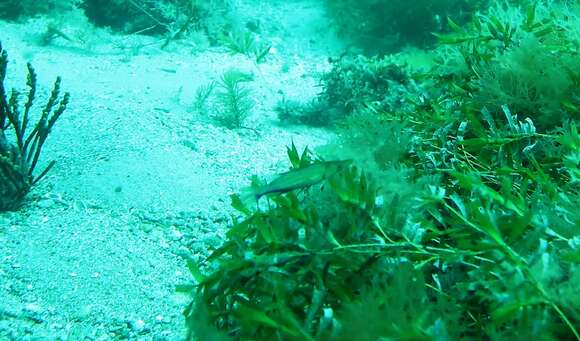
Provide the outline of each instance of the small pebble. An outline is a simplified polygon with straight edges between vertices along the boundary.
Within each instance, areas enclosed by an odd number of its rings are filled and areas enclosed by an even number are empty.
[[[37,207],[47,209],[52,207],[55,205],[55,201],[53,199],[49,198],[41,200],[37,203]]]
[[[25,305],[24,310],[28,312],[35,313],[40,313],[42,310],[41,306],[35,303],[29,303]]]
[[[145,322],[143,320],[139,319],[140,320],[133,320],[129,321],[129,326],[133,332],[140,332],[144,330],[145,326]]]
[[[183,235],[180,231],[176,229],[172,229],[171,231],[170,238],[171,240],[176,241],[180,240],[183,236]]]

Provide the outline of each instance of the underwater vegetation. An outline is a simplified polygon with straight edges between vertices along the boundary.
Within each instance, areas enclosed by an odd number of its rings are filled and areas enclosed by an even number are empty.
[[[324,189],[270,196],[269,209],[263,211],[244,205],[236,195],[231,203],[241,214],[228,232],[226,242],[207,258],[213,270],[205,273],[191,260],[189,265],[198,285],[179,287],[184,292],[197,292],[196,298],[185,312],[191,334],[203,340],[227,331],[234,339],[378,340],[382,337],[424,339],[496,338],[541,336],[545,339],[570,339],[577,335],[578,312],[578,246],[573,242],[579,217],[567,200],[556,203],[566,216],[558,216],[547,197],[531,201],[533,206],[527,207],[524,198],[512,193],[513,188],[497,191],[473,170],[449,172],[449,185],[442,179],[416,179],[421,185],[412,196],[381,190],[372,177],[354,167],[350,167],[329,177],[324,184]],[[288,150],[293,167],[311,167],[308,150],[300,156],[294,147]],[[468,192],[474,201],[462,200]],[[503,175],[500,181],[508,181],[510,177]],[[578,196],[569,198],[578,204]]]
[[[258,42],[251,31],[232,31],[225,35],[222,35],[221,41],[224,46],[229,50],[231,54],[242,54],[254,59],[258,65],[263,62],[271,49],[271,45],[264,43]]]
[[[463,339],[580,340],[580,136],[578,132],[579,84],[578,59],[580,7],[558,2],[539,2],[524,6],[497,5],[461,24],[453,20],[448,21],[449,32],[437,35],[439,45],[431,52],[436,63],[428,71],[391,73],[367,64],[388,65],[389,59],[357,59],[340,61],[352,70],[334,78],[333,102],[348,110],[336,125],[340,136],[335,143],[318,151],[328,160],[353,159],[353,163],[316,182],[303,181],[295,190],[265,192],[259,204],[248,204],[241,195],[232,195],[232,207],[237,210],[223,245],[216,249],[202,262],[187,261],[195,282],[177,288],[193,296],[184,313],[189,330],[188,339],[365,340],[394,339],[447,340]],[[306,148],[301,154],[294,145],[287,149],[293,175],[323,162]],[[416,83],[402,99],[404,106],[386,100],[390,86],[371,91],[397,78],[402,85]]]
[[[229,0],[49,0],[45,1],[25,0],[5,0],[0,3],[0,19],[12,21],[22,21],[33,17],[42,16],[60,21],[65,16],[73,10],[82,11],[88,20],[97,27],[106,27],[112,30],[129,34],[160,35],[164,36],[162,48],[166,47],[173,41],[186,37],[206,41],[211,44],[217,44],[219,38],[223,31],[233,31],[231,16],[232,7]],[[50,33],[59,33],[59,27],[49,28],[48,36],[42,39],[51,38]]]
[[[460,23],[469,20],[470,14],[483,7],[488,1],[449,0],[420,0],[411,2],[403,0],[393,0],[389,1],[375,0],[324,0],[325,4],[331,17],[336,23],[339,33],[365,52],[371,55],[377,54],[381,55],[399,50],[407,45],[426,47],[432,45],[435,41],[430,32],[439,32],[446,29],[446,18],[449,17]]]
[[[390,58],[366,57],[360,55],[355,57],[345,56],[336,60],[332,60],[333,69],[321,78],[322,89],[320,100],[324,101],[329,106],[343,113],[343,117],[362,109],[370,102],[384,110],[391,110],[395,108],[394,104],[388,102],[395,98],[401,98],[403,94],[409,91],[408,87],[411,80],[405,66]]]
[[[245,83],[253,81],[254,77],[252,73],[246,73],[237,69],[231,69],[223,73],[219,81],[213,81],[198,87],[196,91],[194,100],[190,108],[197,113],[206,116],[211,116],[218,124],[229,129],[246,128],[244,124],[246,120],[251,114],[254,103],[252,91]]]
[[[450,21],[453,33],[438,36],[441,43],[451,48],[440,51],[440,77],[449,78],[450,91],[472,95],[472,104],[487,108],[495,118],[503,116],[503,106],[508,105],[512,111],[525,115],[542,128],[553,129],[568,119],[578,120],[580,111],[580,69],[578,48],[580,24],[579,20],[580,10],[577,4],[572,6],[565,4],[558,6],[558,2],[551,2],[551,6],[538,6],[533,4],[522,10],[511,7],[501,10],[492,11],[486,15],[480,15],[465,27],[461,27]]]
[[[172,41],[187,38],[196,39],[216,46],[224,32],[234,31],[232,14],[233,6],[230,0],[82,0],[78,7],[83,9],[86,17],[98,27],[109,27],[116,31],[133,34],[163,35],[165,39],[162,48],[167,47]]]
[[[337,140],[313,154],[307,147],[301,153],[293,143],[287,150],[290,169],[268,183],[255,178],[249,191],[230,197],[235,212],[224,242],[202,261],[186,260],[194,281],[177,287],[192,297],[184,312],[189,340],[366,340],[395,339],[432,340],[474,339],[479,340],[580,340],[580,135],[577,130],[580,105],[580,5],[571,1],[509,1],[486,8],[486,1],[325,1],[342,33],[369,56],[344,56],[332,59],[332,70],[320,77],[321,92],[314,102],[304,105],[289,100],[278,103],[280,120],[336,128]],[[13,208],[53,164],[37,176],[33,175],[42,144],[68,102],[68,95],[60,97],[58,79],[37,127],[26,130],[35,90],[35,75],[29,66],[29,92],[22,111],[16,91],[9,96],[3,85],[7,56],[3,52],[0,122],[0,207]],[[166,42],[191,28],[219,37],[205,18],[220,17],[221,1],[111,1],[132,15],[108,16],[105,2],[94,1],[87,15],[114,23],[99,23],[123,31],[168,34]],[[229,129],[243,128],[253,106],[249,75],[230,69],[219,80],[198,88],[194,105],[199,112],[211,111],[218,122]],[[387,52],[400,50],[408,44],[430,49],[431,67],[418,71],[408,66],[401,55],[384,56]],[[226,29],[226,49],[259,59],[252,33]]]
[[[216,118],[219,123],[229,129],[242,128],[245,121],[251,113],[254,102],[251,97],[252,95],[251,90],[243,84],[253,80],[253,75],[245,73],[235,69],[232,69],[225,72],[217,85],[216,96],[219,101]]]
[[[19,101],[20,94],[17,90],[7,91],[4,81],[7,73],[8,59],[7,53],[2,47],[0,42],[0,211],[17,209],[33,186],[44,177],[53,166],[55,161],[50,162],[39,175],[33,175],[39,160],[43,146],[54,125],[65,110],[69,100],[69,93],[60,96],[60,78],[56,79],[49,98],[42,111],[36,124],[30,125],[31,113],[34,103],[37,87],[35,71],[31,65],[27,65],[28,69],[26,102],[22,108]]]
[[[51,12],[56,12],[65,11],[77,5],[78,0],[46,0],[42,1],[32,0],[3,0],[0,4],[0,18],[8,20],[18,20],[23,18],[32,17],[39,14],[43,14]]]
[[[343,56],[331,60],[332,69],[324,74],[320,79],[321,91],[315,99],[308,103],[303,103],[289,99],[281,99],[275,108],[281,122],[292,124],[301,124],[313,126],[330,126],[356,112],[367,107],[371,104],[377,109],[386,110],[392,110],[401,106],[400,99],[408,93],[416,93],[413,82],[408,73],[407,66],[394,58],[367,57],[360,55],[355,56]]]

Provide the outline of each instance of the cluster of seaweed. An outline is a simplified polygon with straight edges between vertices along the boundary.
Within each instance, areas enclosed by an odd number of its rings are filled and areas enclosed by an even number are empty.
[[[188,264],[196,283],[178,288],[195,297],[184,312],[190,333],[188,339],[366,340],[389,339],[514,339],[580,340],[580,210],[580,137],[576,125],[580,106],[578,58],[580,8],[551,2],[518,8],[497,6],[462,27],[449,20],[452,33],[438,36],[440,63],[421,79],[429,78],[424,94],[413,99],[413,110],[386,110],[369,103],[360,107],[344,122],[342,138],[331,149],[330,157],[352,157],[361,168],[352,166],[328,177],[315,189],[302,186],[292,192],[266,194],[267,205],[247,205],[237,196],[232,196],[232,205],[238,212],[224,242],[202,265],[190,260]],[[300,169],[317,162],[306,149],[301,155],[294,146],[287,151],[293,169]],[[560,89],[550,91],[550,82]]]
[[[238,31],[234,30],[225,35],[222,36],[221,40],[223,45],[229,50],[231,54],[242,54],[250,58],[254,58],[254,59],[258,65],[263,62],[270,51],[272,46],[270,44],[258,42],[251,31]]]
[[[192,108],[199,114],[208,115],[210,110],[208,103],[213,96],[215,100],[212,104],[213,117],[217,123],[229,129],[244,128],[244,123],[251,113],[254,102],[252,98],[252,90],[243,83],[254,81],[253,74],[240,71],[236,69],[230,69],[223,74],[219,82],[213,81],[197,88]]]
[[[410,44],[421,47],[430,46],[434,41],[431,32],[446,30],[444,18],[451,17],[460,22],[464,22],[469,19],[469,14],[484,6],[488,1],[444,0],[422,0],[410,2],[402,0],[383,1],[379,0],[326,0],[325,4],[340,33],[365,52],[371,54],[383,54],[399,50]]]
[[[408,91],[407,86],[411,82],[405,66],[390,58],[368,58],[360,55],[355,57],[349,57],[345,56],[337,60],[333,60],[333,69],[324,75],[321,80],[323,90],[320,96],[323,101],[343,112],[347,115],[360,110],[369,103],[376,105],[382,110],[393,110],[395,105],[388,100],[395,98],[400,98],[402,94]]]
[[[8,61],[7,53],[0,44],[0,211],[17,209],[34,184],[42,179],[54,165],[54,161],[50,162],[39,175],[34,176],[34,171],[37,165],[45,142],[54,125],[65,110],[69,100],[69,93],[60,96],[60,77],[56,80],[49,98],[40,115],[38,122],[33,127],[29,125],[31,111],[36,94],[37,78],[33,68],[30,64],[26,65],[28,69],[27,83],[28,91],[22,112],[19,103],[20,92],[13,90],[9,96],[4,83],[7,71]],[[14,142],[9,142],[13,138]]]
[[[216,118],[222,125],[230,129],[238,128],[242,128],[245,121],[251,113],[254,103],[251,97],[251,90],[247,87],[243,83],[253,80],[253,75],[245,73],[235,69],[232,69],[224,73],[219,83],[218,91],[216,95],[220,102],[220,109],[218,109],[218,114]]]
[[[75,0],[47,0],[43,1],[27,0],[3,0],[0,4],[0,18],[10,20],[16,20],[50,12],[57,12],[66,10],[76,6],[79,1]]]
[[[284,99],[279,101],[275,109],[278,114],[278,118],[283,122],[293,124],[301,124],[315,126],[328,126],[372,104],[378,110],[392,110],[400,108],[402,104],[400,100],[409,92],[416,92],[413,82],[409,75],[406,65],[395,58],[386,57],[382,58],[359,56],[342,56],[336,59],[331,59],[332,69],[324,74],[320,80],[322,90],[314,101],[305,104],[297,101]]]

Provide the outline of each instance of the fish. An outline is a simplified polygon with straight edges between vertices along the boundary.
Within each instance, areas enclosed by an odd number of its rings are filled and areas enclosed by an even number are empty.
[[[306,188],[317,184],[327,179],[350,165],[354,161],[351,159],[341,160],[316,162],[300,168],[296,168],[284,173],[280,174],[273,180],[265,185],[248,187],[243,190],[240,196],[245,203],[249,198],[257,201],[265,195],[275,193],[281,194],[289,192],[296,189]]]

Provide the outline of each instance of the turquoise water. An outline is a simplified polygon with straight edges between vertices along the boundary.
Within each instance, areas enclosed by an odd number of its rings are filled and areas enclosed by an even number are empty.
[[[580,4],[564,0],[463,1],[296,0],[290,1],[232,0],[1,0],[0,13],[0,340],[237,340],[528,339],[580,340],[579,281],[579,138],[577,126],[580,110]]]

